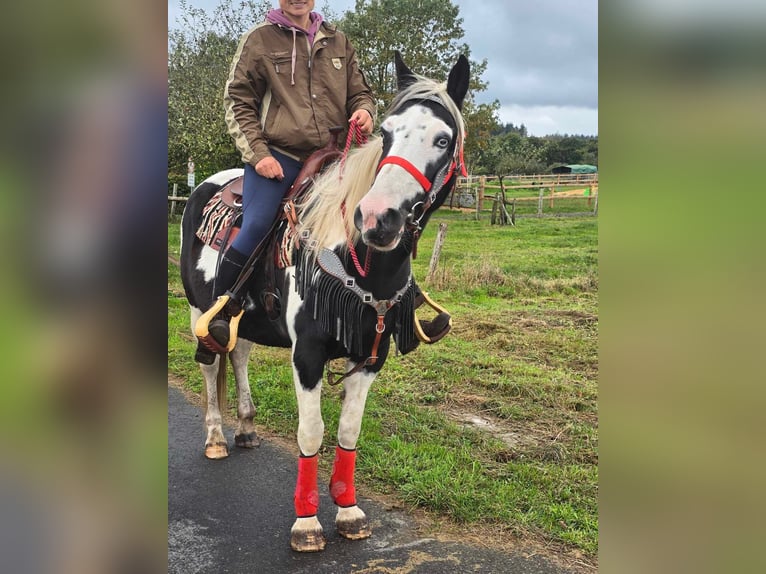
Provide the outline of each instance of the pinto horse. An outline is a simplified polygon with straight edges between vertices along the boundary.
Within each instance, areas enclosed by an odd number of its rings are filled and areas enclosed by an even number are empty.
[[[248,380],[247,364],[252,344],[292,348],[293,376],[299,414],[297,437],[300,453],[294,503],[297,517],[291,531],[291,547],[298,551],[322,551],[325,540],[318,518],[317,462],[325,428],[319,407],[325,363],[334,358],[346,358],[343,399],[330,487],[331,498],[338,507],[335,527],[344,538],[361,539],[372,535],[367,517],[356,503],[354,476],[357,441],[368,390],[389,354],[392,337],[400,350],[406,353],[416,345],[413,326],[415,291],[410,262],[420,231],[454,186],[458,168],[462,168],[462,145],[465,133],[461,109],[469,84],[469,63],[462,54],[443,83],[414,74],[396,53],[397,94],[380,128],[381,133],[330,166],[317,178],[309,196],[297,206],[298,223],[296,239],[291,242],[291,262],[286,268],[267,271],[264,265],[274,260],[270,253],[259,259],[247,286],[236,343],[229,354],[235,376],[238,401],[235,445],[246,448],[258,445],[252,420],[255,413]],[[211,307],[217,252],[196,237],[203,209],[211,197],[242,170],[228,170],[208,178],[193,191],[185,208],[182,225],[181,274],[190,307],[193,327],[203,312]],[[229,453],[222,429],[222,400],[226,395],[225,354],[220,354],[212,365],[200,364],[206,383],[206,457],[223,458]],[[275,291],[280,294],[281,310],[278,317],[266,312],[263,295]]]

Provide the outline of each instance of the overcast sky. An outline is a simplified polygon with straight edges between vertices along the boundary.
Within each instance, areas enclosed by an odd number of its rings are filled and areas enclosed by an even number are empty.
[[[477,96],[478,103],[500,102],[499,118],[502,123],[525,124],[530,135],[567,134],[598,134],[597,0],[452,0],[460,9],[465,35],[463,39],[470,47],[472,60],[480,61],[486,58],[489,63],[483,79],[489,83],[488,89]],[[330,0],[326,3],[338,14],[354,8],[355,0]],[[212,12],[221,0],[187,0],[190,5]],[[178,13],[178,0],[168,0],[168,21],[170,26],[175,26]],[[320,12],[325,0],[316,0],[316,10]]]

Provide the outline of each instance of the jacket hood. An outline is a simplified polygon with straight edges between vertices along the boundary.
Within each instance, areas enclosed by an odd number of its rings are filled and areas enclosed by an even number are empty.
[[[322,15],[316,12],[310,12],[309,17],[311,23],[308,30],[294,24],[280,9],[271,9],[266,16],[267,21],[271,23],[283,26],[290,29],[294,29],[304,33],[308,36],[310,43],[312,43],[315,35],[323,21]]]

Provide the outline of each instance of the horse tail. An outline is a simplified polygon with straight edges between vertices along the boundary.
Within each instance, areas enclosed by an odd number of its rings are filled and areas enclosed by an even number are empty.
[[[218,407],[222,417],[224,416],[227,406],[227,363],[228,353],[222,353],[218,356],[220,357],[216,381],[217,396]]]

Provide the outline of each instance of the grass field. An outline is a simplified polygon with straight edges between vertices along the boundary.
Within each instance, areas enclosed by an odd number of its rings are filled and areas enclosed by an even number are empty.
[[[454,331],[437,345],[421,347],[405,357],[392,355],[371,389],[359,444],[358,473],[360,494],[387,493],[406,507],[424,509],[448,522],[491,537],[538,541],[581,556],[593,564],[598,548],[597,498],[598,488],[597,345],[597,218],[522,219],[514,226],[490,226],[487,218],[477,223],[471,214],[442,210],[433,217],[423,236],[413,272],[421,285],[453,314]],[[294,438],[298,420],[287,350],[257,348],[251,359],[251,386],[257,410],[256,423],[276,434]],[[168,264],[169,372],[183,379],[190,390],[200,393],[202,377],[192,359],[194,344],[189,334],[188,311],[176,266]],[[339,389],[326,387],[323,414],[327,428],[321,467],[329,474],[340,406]],[[436,230],[442,220],[449,226],[436,279],[428,286],[424,282]],[[169,254],[178,257],[178,224],[169,224]]]

